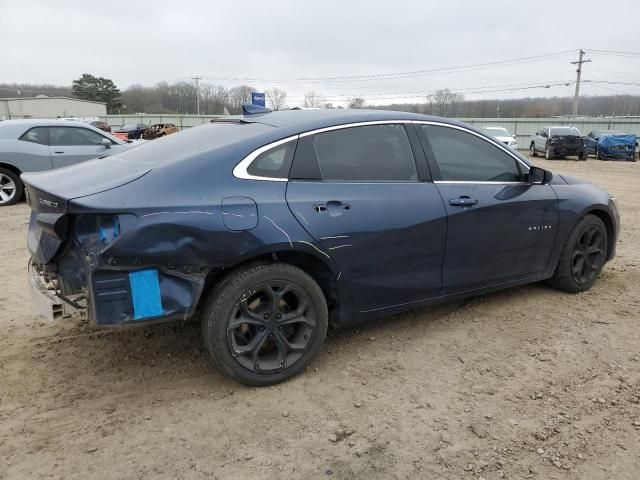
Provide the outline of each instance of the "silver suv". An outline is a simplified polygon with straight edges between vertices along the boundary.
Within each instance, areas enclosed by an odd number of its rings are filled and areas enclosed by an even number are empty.
[[[20,200],[23,194],[24,188],[20,178],[20,173],[43,171],[63,167],[91,159],[119,153],[130,145],[90,125],[62,120],[9,120],[0,122],[0,206],[11,205]]]

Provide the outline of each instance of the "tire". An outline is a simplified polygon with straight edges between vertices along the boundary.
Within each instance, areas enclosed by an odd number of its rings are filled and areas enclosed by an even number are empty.
[[[603,160],[603,159],[600,154],[599,150],[596,148],[595,152],[595,156],[596,160]]]
[[[588,154],[586,150],[579,152],[578,159],[581,161],[586,161],[588,158]]]
[[[0,167],[0,207],[12,205],[21,200],[24,192],[24,186],[21,181],[18,174],[8,169]]]
[[[591,288],[597,279],[606,261],[607,253],[607,232],[604,224],[598,216],[587,214],[578,222],[569,235],[561,252],[556,270],[553,277],[547,282],[554,288],[571,293],[583,292]]]
[[[537,153],[535,148],[535,144],[532,142],[530,146],[530,155],[533,157],[537,157]]]
[[[550,160],[554,159],[552,150],[547,146],[546,148],[545,146],[545,158],[546,160]]]
[[[286,380],[302,372],[317,355],[322,347],[328,327],[328,312],[326,300],[320,287],[307,273],[292,265],[281,263],[263,263],[248,265],[233,272],[214,288],[203,313],[202,324],[203,341],[216,366],[222,373],[243,384],[255,386],[272,385]]]

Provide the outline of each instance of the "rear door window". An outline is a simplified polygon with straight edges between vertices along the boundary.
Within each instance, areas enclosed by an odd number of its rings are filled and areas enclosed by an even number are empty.
[[[326,181],[383,181],[418,182],[418,177],[415,162],[407,134],[402,124],[387,124],[345,128],[317,134],[313,137],[313,144],[319,164],[322,179]]]
[[[49,143],[48,127],[35,127],[30,129],[22,135],[19,139],[20,140],[43,145],[48,145]]]

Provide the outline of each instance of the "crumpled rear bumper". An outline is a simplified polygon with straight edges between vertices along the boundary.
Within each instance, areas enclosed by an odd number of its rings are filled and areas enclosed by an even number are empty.
[[[38,315],[53,321],[68,318],[87,319],[88,309],[80,304],[83,298],[82,294],[69,297],[64,300],[58,295],[56,290],[53,285],[47,284],[43,276],[39,273],[30,259],[28,267],[28,276],[31,294],[33,302],[33,307]],[[71,302],[76,303],[75,307]]]

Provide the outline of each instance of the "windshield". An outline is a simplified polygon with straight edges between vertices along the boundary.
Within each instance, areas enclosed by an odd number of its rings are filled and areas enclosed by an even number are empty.
[[[120,128],[123,130],[133,130],[138,128],[138,125],[134,124],[128,124],[130,125],[125,125],[122,127]]]
[[[581,136],[580,132],[577,128],[573,127],[554,127],[550,129],[550,135],[555,136]]]
[[[504,128],[500,127],[486,127],[485,130],[491,135],[497,137],[510,137],[512,136],[508,130]]]

